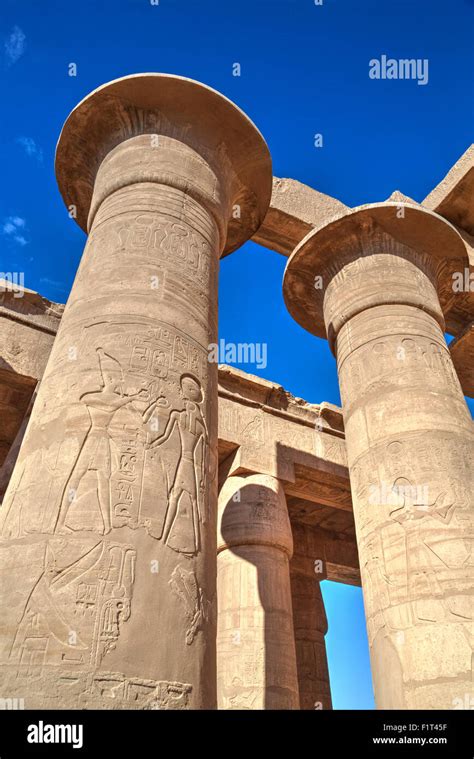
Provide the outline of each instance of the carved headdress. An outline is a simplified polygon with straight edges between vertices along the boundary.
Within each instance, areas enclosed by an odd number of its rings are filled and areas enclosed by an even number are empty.
[[[99,359],[99,363],[102,381],[103,386],[111,384],[122,389],[123,385],[123,371],[121,366],[117,359],[114,358],[105,352],[102,347],[96,348]]]

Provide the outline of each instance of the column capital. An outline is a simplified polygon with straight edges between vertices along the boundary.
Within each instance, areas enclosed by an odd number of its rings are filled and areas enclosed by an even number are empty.
[[[115,148],[128,140],[144,135],[165,136],[168,150],[171,142],[182,143],[210,166],[215,175],[215,185],[211,190],[217,204],[222,193],[226,194],[226,221],[222,243],[224,255],[230,253],[245,242],[259,227],[267,211],[272,189],[271,158],[263,137],[250,119],[230,100],[208,86],[187,78],[157,73],[144,73],[124,77],[105,84],[93,91],[74,108],[63,126],[56,152],[56,175],[60,191],[67,207],[75,206],[77,224],[87,232],[93,219],[89,217],[96,175],[104,159]],[[159,178],[147,174],[149,161],[144,161],[136,168],[136,182],[158,181],[175,186],[176,171],[167,182],[165,167],[161,167]],[[234,218],[231,208],[236,205],[241,207],[240,218]]]
[[[282,484],[277,478],[266,474],[250,474],[229,476],[222,486],[219,496],[217,549],[219,553],[229,548],[234,549],[240,546],[269,546],[282,550],[290,559],[293,553],[293,541],[286,500]]]
[[[462,239],[454,227],[440,216],[414,203],[388,201],[383,203],[364,205],[340,214],[329,222],[311,231],[294,250],[288,261],[285,271],[283,289],[286,305],[293,318],[310,333],[328,339],[334,349],[335,334],[343,323],[357,313],[371,307],[392,304],[412,305],[427,310],[426,293],[413,284],[417,278],[401,278],[399,265],[394,265],[391,278],[389,256],[394,264],[404,259],[408,268],[411,264],[423,271],[433,283],[433,315],[442,325],[442,317],[435,288],[440,286],[436,276],[439,263],[447,259],[466,259],[466,249]],[[337,323],[333,323],[327,301],[328,286],[338,276],[352,291],[351,303],[339,303]],[[353,264],[350,273],[342,270],[349,264]],[[354,278],[359,268],[360,281],[356,283]]]

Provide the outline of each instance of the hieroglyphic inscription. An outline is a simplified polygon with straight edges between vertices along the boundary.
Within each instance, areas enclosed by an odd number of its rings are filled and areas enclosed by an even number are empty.
[[[19,622],[11,642],[6,668],[12,672],[14,679],[41,679],[49,668],[61,665],[73,666],[79,673],[95,669],[117,645],[122,625],[130,616],[135,572],[136,551],[129,545],[105,540],[88,546],[81,541],[66,544],[59,537],[39,547],[44,553],[42,563],[38,565],[40,573],[31,577],[31,586],[22,606],[18,610]],[[8,550],[15,562],[14,547]],[[15,597],[9,603],[19,603]]]
[[[207,283],[209,276],[209,270],[211,251],[209,243],[188,226],[170,220],[157,214],[140,214],[134,218],[133,223],[121,228],[117,232],[121,246],[156,251],[159,258],[166,261],[167,266],[172,266],[196,280],[203,283]]]
[[[84,421],[81,430],[65,431],[64,440],[31,455],[37,460],[25,458],[4,510],[3,534],[7,537],[19,537],[27,532],[43,531],[57,533],[88,531],[106,534],[116,527],[145,528],[152,537],[163,540],[173,550],[193,556],[201,549],[200,528],[207,520],[205,482],[208,442],[208,433],[203,413],[204,397],[202,382],[206,372],[205,350],[177,330],[164,325],[138,323],[130,320],[93,324],[84,328],[80,351],[88,351],[94,380],[85,387],[77,387],[79,411]],[[40,524],[23,524],[21,514],[35,494],[32,485],[35,468],[44,478],[44,464],[53,459],[49,497],[44,505]],[[22,489],[22,475],[27,468],[33,477],[26,477],[27,487]],[[66,476],[61,479],[61,470],[67,468]]]

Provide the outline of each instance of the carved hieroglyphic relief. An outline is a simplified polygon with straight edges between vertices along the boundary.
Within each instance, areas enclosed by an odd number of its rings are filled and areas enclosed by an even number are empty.
[[[208,618],[210,613],[210,603],[204,597],[203,590],[199,586],[195,573],[191,570],[187,570],[182,565],[177,565],[173,571],[169,583],[171,588],[174,593],[181,601],[188,627],[185,631],[185,640],[188,645],[192,644],[196,636],[203,624]]]
[[[288,519],[286,512],[280,508],[276,499],[269,498],[268,487],[256,485],[253,485],[252,500],[248,502],[249,512],[249,518],[254,525],[258,528],[264,529],[266,526],[281,529],[287,529]]]
[[[122,246],[156,252],[159,260],[165,260],[167,267],[171,266],[180,272],[205,285],[208,283],[211,252],[209,243],[188,226],[171,221],[164,215],[148,213],[136,216],[132,224],[120,227],[115,232],[119,239],[117,243]]]
[[[355,398],[353,391],[355,386],[367,394],[383,391],[395,383],[408,383],[412,386],[422,385],[428,373],[430,385],[451,388],[455,393],[460,390],[459,380],[454,369],[448,348],[442,342],[429,337],[395,335],[379,340],[371,341],[358,350],[358,360],[349,362],[339,374],[341,395],[345,410],[349,410]]]
[[[93,678],[92,696],[88,702],[89,708],[93,708],[94,697],[96,693],[100,698],[101,709],[106,705],[109,698],[113,708],[156,710],[179,710],[188,708],[192,688],[190,684],[171,681],[157,681],[135,678],[127,678],[122,674],[113,672],[109,673],[104,672]]]
[[[443,316],[436,291],[437,262],[423,250],[437,239],[433,228],[424,235],[423,224],[430,225],[434,219],[421,216],[412,222],[420,241],[420,250],[408,249],[394,237],[371,228],[376,212],[360,226],[356,245],[352,218],[345,219],[331,241],[331,280],[325,290],[321,310],[338,365],[350,475],[376,698],[379,708],[452,708],[452,698],[467,688],[471,680],[472,598],[468,595],[472,572],[472,527],[469,521],[474,488],[472,474],[473,426],[443,334]],[[308,244],[306,266],[317,245],[314,239]]]
[[[365,487],[361,484],[356,492],[360,510],[360,545],[366,551],[365,572],[367,579],[367,596],[374,601],[366,607],[379,609],[374,616],[368,611],[370,640],[385,624],[394,631],[407,629],[411,624],[440,622],[467,623],[471,616],[471,601],[459,583],[472,561],[472,548],[468,535],[472,494],[470,490],[470,459],[467,450],[455,436],[439,435],[428,442],[422,442],[416,437],[403,441],[393,440],[386,444],[385,460],[377,456],[377,465],[371,476],[377,474],[380,479]],[[367,473],[367,462],[362,459],[357,462],[356,471],[362,468]],[[463,473],[456,481],[452,479],[453,466]],[[384,520],[380,529],[380,518],[383,513]]]
[[[206,523],[207,517],[203,503],[204,499],[206,468],[206,448],[208,437],[207,428],[201,409],[203,394],[199,381],[190,374],[182,374],[180,380],[180,385],[185,407],[181,410],[172,409],[165,430],[162,435],[151,443],[151,447],[158,447],[167,442],[175,431],[178,436],[180,449],[176,471],[172,485],[168,489],[168,501],[162,533],[163,540],[174,550],[189,554],[196,554],[201,548],[200,525]]]
[[[122,626],[130,617],[135,576],[136,551],[132,546],[114,541],[66,541],[60,538],[54,538],[43,544],[35,544],[29,547],[28,573],[23,572],[29,584],[25,595],[11,593],[6,602],[17,611],[18,626],[13,630],[3,666],[11,687],[22,687],[19,681],[42,681],[49,673],[62,667],[71,667],[80,677],[96,669],[117,646]],[[2,548],[2,555],[12,571],[21,571],[23,559],[17,547]]]
[[[219,400],[219,438],[227,443],[236,443],[239,447],[239,464],[243,469],[275,475],[284,481],[294,482],[294,465],[314,457],[314,466],[317,466],[316,457],[347,468],[347,460],[344,440],[317,427],[318,411],[309,405],[300,407],[295,400],[285,396],[285,401],[289,407],[288,412],[283,415],[277,413],[274,407],[267,406],[257,407],[247,404],[246,393],[251,394],[251,390],[246,387],[245,379],[239,375],[240,383],[239,394],[228,397],[224,388]],[[227,368],[223,383],[230,377],[229,372]],[[302,417],[301,410],[307,413]]]
[[[211,476],[208,454],[209,436],[204,416],[206,401],[203,390],[208,370],[205,350],[179,330],[154,320],[122,318],[81,324],[77,339],[69,337],[87,370],[75,371],[75,363],[64,363],[57,372],[58,397],[68,402],[63,415],[51,405],[43,407],[42,427],[32,427],[33,444],[25,448],[0,514],[0,530],[4,542],[40,540],[38,548],[46,546],[44,562],[24,585],[31,593],[18,613],[19,627],[5,627],[1,634],[11,638],[11,649],[1,655],[9,689],[25,677],[37,683],[27,691],[41,701],[51,682],[51,704],[61,704],[61,692],[70,706],[102,705],[93,679],[106,669],[119,670],[120,660],[107,661],[119,643],[121,629],[136,629],[131,602],[135,559],[139,545],[129,531],[143,532],[170,554],[168,559],[146,543],[145,565],[158,558],[164,581],[155,580],[162,602],[168,604],[168,620],[184,618],[183,646],[192,646],[200,630],[208,629],[210,604],[200,570],[190,564],[172,573],[175,561],[190,561],[202,551],[203,528],[209,519],[207,496]],[[120,675],[110,703],[112,708],[190,708],[191,684],[179,684],[179,671],[171,668],[168,673],[161,662],[157,668],[168,680],[143,682]],[[56,557],[68,549],[68,561]],[[68,354],[59,347],[59,362]],[[176,611],[171,604],[176,595]]]
[[[94,673],[81,674],[64,666],[58,671],[49,669],[41,679],[28,679],[27,684],[29,697],[37,695],[42,708],[55,709],[62,708],[66,699],[71,708],[78,709],[175,710],[189,709],[193,688],[191,684],[175,681],[157,680],[127,676],[121,672],[107,670]],[[9,688],[15,688],[15,683],[10,683]]]
[[[202,410],[204,398],[201,382],[205,368],[205,352],[175,329],[162,325],[149,326],[130,322],[109,322],[84,328],[80,350],[88,349],[96,380],[83,393],[76,389],[81,409],[73,414],[83,418],[82,434],[76,428],[59,444],[54,444],[24,460],[15,488],[11,488],[3,513],[3,536],[14,537],[38,531],[71,533],[84,530],[106,534],[114,527],[145,528],[152,537],[163,540],[173,550],[191,555],[200,551],[200,528],[207,520],[205,490],[208,434]],[[50,473],[49,496],[37,511],[37,520],[23,525],[21,513],[34,496],[35,470],[41,479]],[[26,468],[29,472],[27,489],[23,490],[22,480]]]

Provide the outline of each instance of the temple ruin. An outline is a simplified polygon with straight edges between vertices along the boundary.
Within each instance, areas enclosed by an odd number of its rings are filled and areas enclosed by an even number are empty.
[[[354,209],[292,179],[273,178],[267,143],[247,116],[223,96],[198,82],[166,75],[147,74],[121,78],[92,92],[68,117],[58,143],[55,172],[67,208],[89,237],[66,307],[4,280],[0,294],[0,696],[26,696],[27,708],[202,709],[332,709],[325,641],[327,622],[320,586],[325,579],[363,587],[376,705],[386,709],[447,709],[471,690],[472,592],[473,422],[463,395],[474,397],[474,148],[470,148],[421,204],[396,191],[386,200]],[[343,407],[305,402],[274,382],[207,360],[208,346],[217,342],[218,261],[250,239],[288,258],[282,293],[292,317],[312,334],[329,341],[337,366]],[[448,348],[444,332],[455,336]]]

